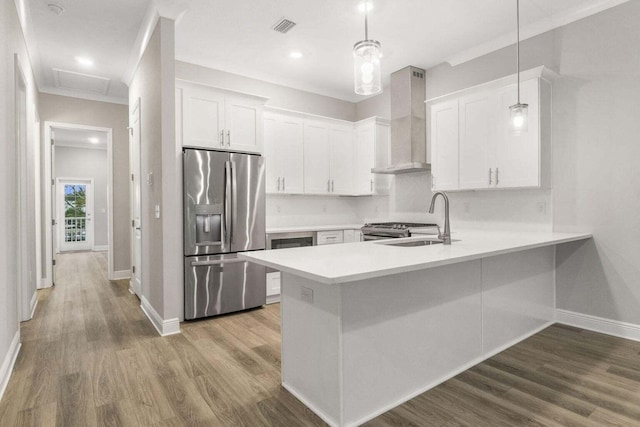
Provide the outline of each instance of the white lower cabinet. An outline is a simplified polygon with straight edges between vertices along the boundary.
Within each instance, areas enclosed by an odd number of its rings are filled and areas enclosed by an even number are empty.
[[[266,288],[267,304],[279,302],[280,298],[281,278],[281,272],[279,271],[272,272],[266,273]]]
[[[330,231],[318,231],[316,234],[316,239],[317,245],[322,245],[342,243],[344,242],[344,234],[343,230],[334,230]]]

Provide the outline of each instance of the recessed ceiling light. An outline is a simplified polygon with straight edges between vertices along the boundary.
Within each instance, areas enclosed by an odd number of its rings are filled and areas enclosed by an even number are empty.
[[[64,8],[61,6],[57,4],[53,3],[49,3],[47,6],[48,10],[52,13],[59,16],[60,14],[61,16],[64,11]]]
[[[289,56],[294,59],[299,59],[303,57],[303,56],[302,52],[298,51],[292,51]]]
[[[92,143],[95,144],[99,143],[99,139],[96,137],[91,137],[87,140]]]
[[[91,58],[85,57],[75,57],[75,60],[81,65],[86,67],[90,67],[93,66],[94,62]]]
[[[372,10],[373,10],[373,5],[371,1],[363,1],[358,4],[358,10],[363,13],[365,12],[365,5],[368,5],[367,8],[369,12]]]

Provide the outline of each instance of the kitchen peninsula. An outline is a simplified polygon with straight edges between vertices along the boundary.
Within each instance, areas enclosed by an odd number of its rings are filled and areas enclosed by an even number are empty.
[[[405,247],[388,244],[402,243],[402,239],[244,253],[241,258],[282,271],[281,317],[282,327],[282,385],[332,426],[358,425],[390,409],[550,325],[555,320],[555,245],[589,239],[591,234],[543,232],[532,233],[516,232],[459,231],[453,234],[453,244]]]

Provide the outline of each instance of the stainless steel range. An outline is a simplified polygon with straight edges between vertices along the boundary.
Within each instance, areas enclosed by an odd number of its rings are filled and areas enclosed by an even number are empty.
[[[428,234],[439,235],[439,228],[437,224],[419,223],[389,222],[384,222],[382,223],[366,223],[361,229],[363,236],[363,240],[367,241],[394,238],[410,237],[416,234]]]

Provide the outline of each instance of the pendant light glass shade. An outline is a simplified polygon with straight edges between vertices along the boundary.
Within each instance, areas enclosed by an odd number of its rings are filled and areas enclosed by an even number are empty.
[[[523,133],[528,131],[528,105],[519,103],[514,105],[510,106],[510,121],[513,134],[517,136]]]
[[[381,75],[381,67],[380,60],[382,56],[382,51],[381,44],[377,41],[368,39],[368,1],[365,0],[364,4],[365,20],[365,39],[356,43],[353,48],[354,64],[354,83],[355,93],[361,95],[372,95],[382,92]]]
[[[382,55],[381,46],[379,42],[372,40],[364,40],[355,44],[353,49],[354,63],[354,71],[355,93],[361,95],[372,95],[382,92],[381,75],[381,66],[380,59]]]
[[[520,17],[519,8],[519,0],[516,0],[516,9],[517,45],[516,43],[517,51],[517,103],[509,107],[510,109],[510,127],[512,132],[516,137],[528,131],[528,104],[521,103],[520,96],[520,35],[519,15]]]

